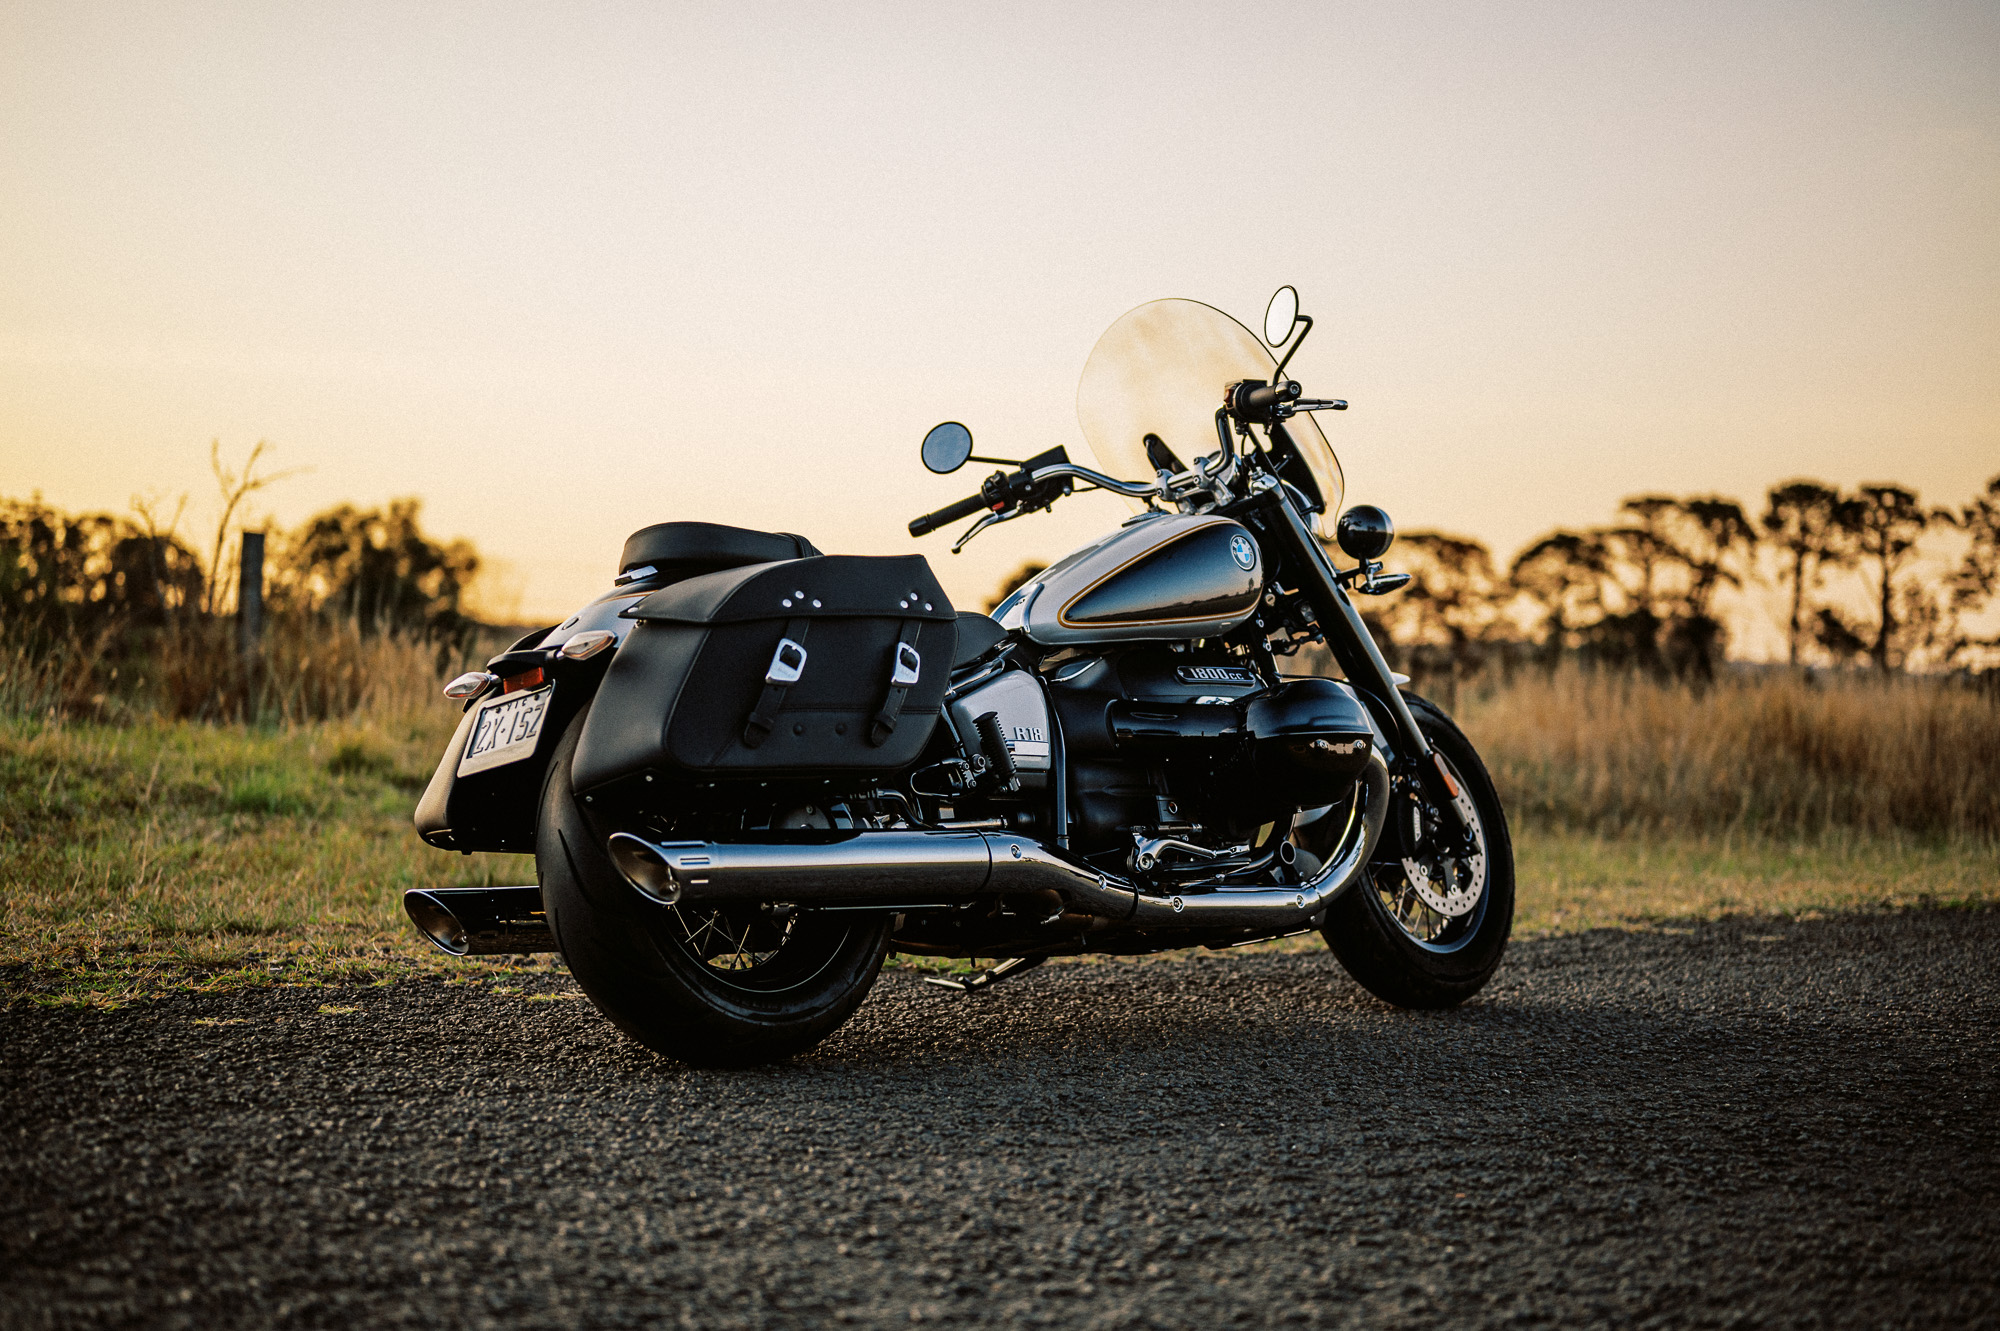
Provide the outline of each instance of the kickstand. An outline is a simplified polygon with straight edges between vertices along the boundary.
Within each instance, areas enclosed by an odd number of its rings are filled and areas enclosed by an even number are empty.
[[[941,976],[923,976],[925,983],[960,992],[967,992],[990,986],[1010,976],[1018,975],[1047,961],[1046,954],[1032,957],[1016,957],[1004,959],[993,966],[963,979]]]

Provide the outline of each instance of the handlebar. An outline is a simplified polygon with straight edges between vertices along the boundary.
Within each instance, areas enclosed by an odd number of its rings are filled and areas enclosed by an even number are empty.
[[[1016,473],[994,473],[979,493],[909,522],[908,529],[915,538],[985,509],[1011,517],[1019,514],[1005,511],[1024,501],[1031,511],[1048,506],[1054,499],[1070,492],[1069,481],[1081,480],[1094,487],[1133,498],[1153,498],[1165,493],[1159,481],[1137,482],[1123,481],[1067,461],[1064,449],[1058,448],[1028,460]]]
[[[983,494],[975,494],[927,515],[912,520],[907,526],[912,537],[920,537],[969,515],[989,507]]]
[[[1034,471],[1030,479],[1037,485],[1063,478],[1082,479],[1095,487],[1130,497],[1141,498],[1159,495],[1162,491],[1158,481],[1140,482],[1121,481],[1090,469],[1066,462]]]
[[[1249,424],[1263,424],[1271,431],[1274,446],[1284,446],[1284,421],[1301,412],[1348,409],[1346,400],[1303,398],[1303,386],[1295,379],[1273,384],[1248,379],[1230,385],[1214,419],[1220,451],[1211,458],[1197,459],[1194,470],[1145,482],[1123,481],[1072,463],[1061,446],[1025,460],[1012,472],[996,471],[983,483],[980,492],[908,523],[911,537],[919,537],[985,509],[989,515],[967,533],[960,546],[986,526],[1049,507],[1059,497],[1071,493],[1075,481],[1132,498],[1181,502],[1204,490],[1225,501],[1235,485],[1236,449],[1230,426],[1232,417],[1247,438]]]

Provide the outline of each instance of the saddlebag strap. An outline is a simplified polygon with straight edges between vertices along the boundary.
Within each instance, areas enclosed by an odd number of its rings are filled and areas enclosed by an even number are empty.
[[[892,654],[890,683],[883,704],[873,720],[868,738],[870,746],[878,747],[885,743],[896,728],[909,689],[918,683],[922,666],[921,658],[915,646],[924,621],[912,619],[902,622]]]
[[[742,737],[744,748],[759,748],[775,727],[788,688],[798,681],[806,665],[807,655],[804,645],[811,623],[808,617],[795,617],[786,622],[782,635],[764,677],[765,687],[749,715]]]

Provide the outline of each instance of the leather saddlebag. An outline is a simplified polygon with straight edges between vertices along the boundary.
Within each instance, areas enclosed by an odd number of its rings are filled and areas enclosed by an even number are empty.
[[[893,772],[917,761],[938,718],[955,649],[955,612],[922,555],[894,557],[820,556],[746,566],[687,579],[648,596],[623,613],[639,622],[620,645],[586,719],[573,762],[574,786],[586,790],[646,772],[674,781],[862,777]]]

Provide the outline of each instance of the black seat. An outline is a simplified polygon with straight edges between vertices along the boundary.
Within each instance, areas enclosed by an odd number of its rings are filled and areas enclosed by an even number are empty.
[[[632,534],[623,545],[619,571],[622,576],[649,565],[657,571],[645,581],[672,582],[702,574],[754,564],[814,556],[822,553],[803,537],[786,533],[771,533],[702,522],[684,521],[655,524]]]
[[[1006,632],[995,620],[980,612],[957,612],[957,639],[953,666],[963,666],[981,658],[1006,638]]]

